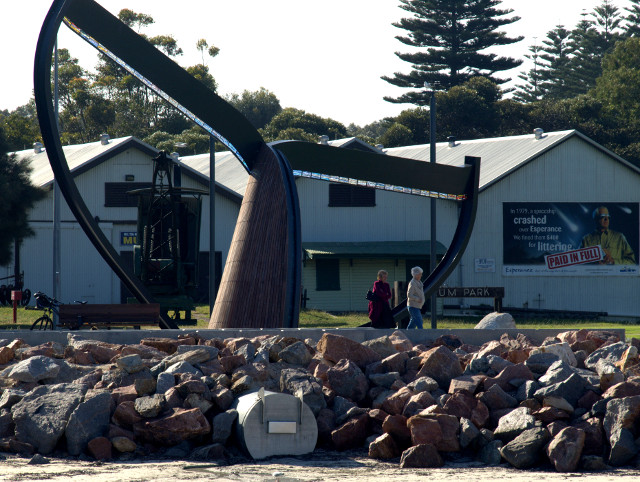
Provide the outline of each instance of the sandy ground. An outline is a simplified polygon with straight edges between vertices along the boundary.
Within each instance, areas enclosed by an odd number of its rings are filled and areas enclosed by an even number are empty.
[[[441,480],[454,480],[462,482],[483,480],[536,481],[562,481],[579,478],[597,482],[620,482],[640,480],[640,470],[620,469],[598,473],[570,473],[560,474],[550,470],[520,471],[504,465],[497,467],[484,467],[470,460],[449,462],[441,469],[400,469],[397,463],[386,463],[367,458],[363,452],[350,454],[333,452],[315,451],[313,456],[299,457],[281,457],[255,462],[243,459],[242,463],[220,466],[200,462],[180,461],[137,460],[126,462],[88,462],[64,460],[51,458],[48,464],[28,465],[29,459],[9,456],[0,461],[0,481],[25,481],[48,480],[64,481],[99,480],[103,482],[125,481],[130,482],[183,480],[187,481],[260,482],[330,481],[351,482],[400,480],[406,482]]]

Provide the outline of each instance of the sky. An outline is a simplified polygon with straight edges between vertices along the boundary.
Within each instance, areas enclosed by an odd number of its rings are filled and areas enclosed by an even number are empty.
[[[409,73],[410,65],[398,59],[394,52],[406,52],[409,48],[394,38],[405,33],[391,24],[411,14],[399,8],[399,0],[325,0],[321,2],[302,0],[171,0],[97,0],[101,5],[115,15],[123,8],[152,16],[156,22],[143,30],[147,35],[172,34],[185,54],[175,59],[183,67],[201,63],[201,57],[195,46],[198,39],[203,38],[220,49],[220,55],[206,62],[218,84],[218,93],[224,95],[264,87],[275,94],[283,107],[295,107],[323,117],[330,117],[347,125],[353,123],[362,126],[412,107],[408,104],[395,104],[384,101],[383,96],[397,97],[408,90],[393,86],[379,77],[399,72]],[[28,102],[32,94],[34,53],[40,28],[51,0],[0,0],[0,110],[12,110]],[[499,8],[514,10],[511,16],[520,16],[521,20],[502,29],[510,36],[526,36],[521,42],[494,51],[500,55],[521,58],[535,42],[540,44],[556,24],[571,28],[578,22],[583,11],[591,12],[603,0],[503,0]],[[68,48],[73,56],[79,58],[82,66],[90,69],[98,63],[95,50],[62,25],[59,35],[59,48]],[[502,74],[518,81],[517,75],[531,66],[524,65]],[[613,4],[622,10],[630,4],[628,0],[612,0]]]

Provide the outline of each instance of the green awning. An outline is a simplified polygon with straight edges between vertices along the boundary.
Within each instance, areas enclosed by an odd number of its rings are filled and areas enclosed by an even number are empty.
[[[379,242],[310,242],[302,243],[303,252],[305,259],[324,258],[428,258],[430,253],[430,241],[381,241]],[[442,244],[436,241],[436,255],[440,256],[445,254],[447,248]]]

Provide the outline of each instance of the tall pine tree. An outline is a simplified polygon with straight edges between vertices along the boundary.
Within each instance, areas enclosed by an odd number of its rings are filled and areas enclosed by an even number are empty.
[[[413,70],[408,74],[397,72],[392,76],[382,76],[383,79],[394,85],[405,88],[418,88],[419,92],[406,93],[396,98],[384,97],[387,101],[397,103],[411,103],[422,106],[428,103],[428,95],[424,91],[423,86],[425,81],[444,90],[463,83],[475,76],[484,76],[499,84],[509,81],[511,79],[494,77],[495,73],[512,69],[520,65],[523,61],[486,52],[491,47],[507,45],[520,41],[523,37],[511,38],[499,30],[502,26],[511,24],[517,21],[520,17],[507,17],[513,10],[496,8],[501,4],[501,0],[400,0],[400,7],[414,16],[402,19],[393,25],[409,32],[406,36],[395,37],[404,44],[420,50],[409,53],[395,52],[399,58],[411,64]]]
[[[630,0],[631,6],[624,8],[628,14],[624,17],[625,20],[625,24],[624,28],[625,32],[625,36],[630,37],[640,37],[640,0]]]

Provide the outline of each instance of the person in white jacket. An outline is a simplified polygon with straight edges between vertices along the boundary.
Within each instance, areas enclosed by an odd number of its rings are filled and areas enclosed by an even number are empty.
[[[409,283],[407,293],[407,306],[410,316],[410,321],[406,329],[418,328],[416,329],[423,329],[423,323],[421,309],[425,302],[425,298],[423,284],[421,281],[423,270],[418,266],[416,266],[411,269],[412,278]]]

